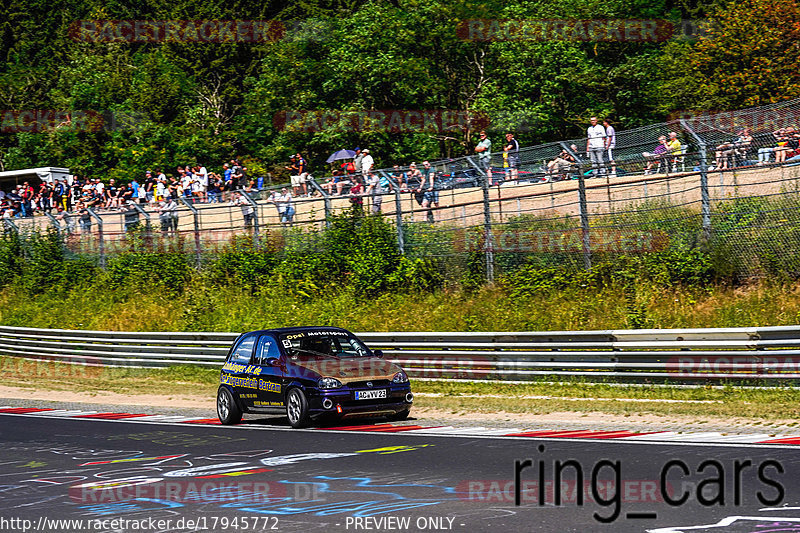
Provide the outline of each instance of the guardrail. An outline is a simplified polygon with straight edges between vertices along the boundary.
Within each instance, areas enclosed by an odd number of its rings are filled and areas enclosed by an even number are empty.
[[[753,328],[642,330],[612,330],[573,332],[464,332],[358,333],[369,346],[384,350],[386,358],[403,366],[412,378],[523,380],[554,376],[584,378],[588,381],[637,381],[641,382],[747,380],[800,380],[800,326]],[[175,365],[221,366],[236,333],[144,332],[121,332],[43,329],[0,326],[0,355],[87,365],[123,367],[163,367]]]

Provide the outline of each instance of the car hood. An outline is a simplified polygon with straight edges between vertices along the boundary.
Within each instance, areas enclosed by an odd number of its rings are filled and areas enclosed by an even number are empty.
[[[308,375],[312,372],[320,377],[333,377],[345,384],[356,381],[386,379],[390,381],[395,374],[403,370],[396,365],[381,358],[371,357],[365,358],[321,359],[299,359],[292,362],[292,366],[296,367],[302,374]]]

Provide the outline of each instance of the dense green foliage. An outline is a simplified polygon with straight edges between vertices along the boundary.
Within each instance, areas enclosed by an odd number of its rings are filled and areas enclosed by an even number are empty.
[[[659,120],[678,109],[724,109],[785,99],[798,95],[797,40],[798,9],[795,0],[728,2],[721,0],[698,2],[596,0],[451,3],[442,1],[312,0],[296,4],[275,0],[264,2],[99,3],[85,0],[55,4],[44,0],[11,0],[0,7],[0,110],[93,111],[118,118],[98,129],[65,124],[45,132],[16,131],[15,115],[3,113],[0,141],[0,170],[54,165],[68,167],[79,175],[129,179],[150,167],[171,168],[196,161],[215,166],[235,155],[243,158],[254,175],[281,171],[288,152],[304,151],[317,171],[332,150],[368,144],[377,157],[377,165],[468,153],[474,142],[473,129],[399,134],[382,131],[350,131],[334,124],[319,131],[284,131],[276,117],[289,110],[359,110],[386,109],[480,111],[490,114],[493,130],[516,129],[523,146],[581,133],[592,113],[610,117],[623,129]],[[701,40],[620,41],[530,40],[473,40],[458,32],[466,20],[639,19],[678,20],[711,19],[714,31]],[[273,20],[285,23],[286,35],[271,42],[92,42],[75,38],[80,20]]]

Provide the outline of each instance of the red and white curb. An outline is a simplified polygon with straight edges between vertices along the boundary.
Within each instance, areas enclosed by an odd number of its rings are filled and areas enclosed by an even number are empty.
[[[503,428],[438,426],[427,426],[399,423],[379,423],[371,424],[318,428],[313,431],[335,431],[359,433],[399,433],[417,435],[445,436],[504,437],[542,439],[578,439],[644,443],[725,444],[738,444],[800,446],[800,435],[776,434],[731,434],[716,432],[687,432],[659,431],[649,432],[598,430],[527,430]],[[175,424],[220,425],[219,419],[214,418],[206,418],[128,413],[120,413],[42,408],[30,408],[1,406],[0,414],[39,416],[50,418],[59,417],[67,418]],[[252,426],[244,422],[243,426]]]

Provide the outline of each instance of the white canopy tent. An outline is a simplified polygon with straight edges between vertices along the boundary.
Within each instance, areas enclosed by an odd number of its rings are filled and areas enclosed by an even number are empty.
[[[53,167],[39,167],[41,168],[25,169],[0,172],[0,189],[7,192],[13,187],[26,181],[32,181],[37,183],[43,181],[51,184],[58,179],[67,179],[68,184],[72,184],[73,177],[67,168]]]

